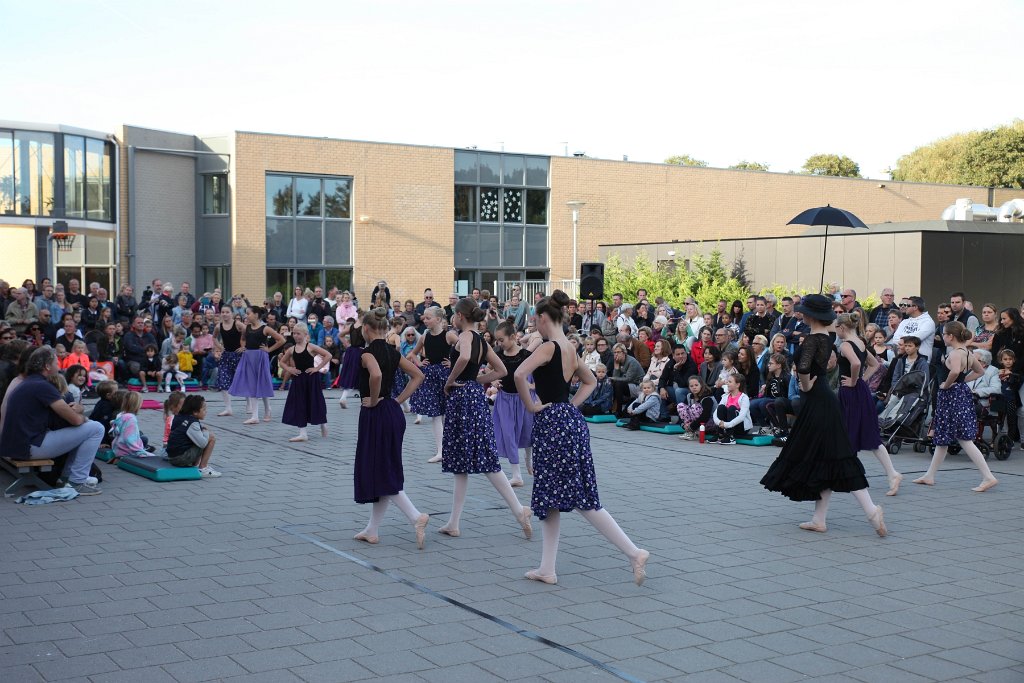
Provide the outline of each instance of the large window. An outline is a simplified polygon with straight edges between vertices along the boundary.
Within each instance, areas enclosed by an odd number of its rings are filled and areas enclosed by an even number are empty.
[[[549,162],[548,158],[456,150],[455,155],[455,266],[457,270],[470,269],[548,268],[548,174]]]
[[[266,210],[266,253],[268,294],[278,291],[290,294],[292,287],[341,286],[347,288],[351,282],[351,247],[352,243],[351,200],[352,178],[297,176],[267,173],[265,184]]]
[[[228,214],[227,198],[227,174],[213,174],[203,176],[204,188],[203,215],[224,215]]]
[[[112,186],[113,146],[109,143],[98,139],[69,135],[64,135],[63,161],[64,165],[64,195],[66,216],[73,218],[84,218],[101,221],[112,221]]]
[[[56,251],[56,269],[57,281],[66,287],[71,278],[79,280],[82,290],[88,292],[90,282],[97,282],[110,293],[113,281],[113,252],[114,242],[113,238],[100,235],[89,235],[77,234],[70,252]]]

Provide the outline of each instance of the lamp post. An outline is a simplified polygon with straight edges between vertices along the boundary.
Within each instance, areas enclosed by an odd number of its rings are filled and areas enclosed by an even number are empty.
[[[570,207],[572,213],[573,235],[572,279],[574,281],[576,281],[577,265],[577,234],[580,208],[584,206],[586,202],[579,200],[571,200],[567,202],[567,206]]]

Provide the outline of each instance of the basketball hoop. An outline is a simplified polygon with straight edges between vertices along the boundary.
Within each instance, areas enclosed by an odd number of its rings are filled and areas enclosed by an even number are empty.
[[[56,232],[50,235],[51,239],[57,244],[57,250],[60,252],[70,252],[72,250],[76,235],[74,233]]]

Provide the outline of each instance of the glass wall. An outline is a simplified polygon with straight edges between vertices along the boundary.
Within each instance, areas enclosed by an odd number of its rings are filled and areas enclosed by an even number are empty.
[[[98,282],[100,286],[108,290],[108,298],[113,299],[116,295],[116,291],[111,292],[111,286],[114,281],[113,270],[113,253],[114,239],[99,235],[89,235],[77,234],[71,250],[67,252],[56,251],[56,271],[57,281],[67,287],[68,281],[75,279],[79,280],[82,290],[88,292],[90,282]]]
[[[548,178],[549,158],[457,150],[455,154],[454,178],[455,182],[455,267],[464,280],[471,273],[472,285],[491,284],[486,281],[500,271],[518,272],[510,269],[535,269],[534,274],[548,268],[548,207],[549,195]]]
[[[105,140],[40,131],[0,130],[0,215],[81,218],[108,222],[113,221],[113,144]]]
[[[204,175],[204,192],[203,215],[225,215],[229,214],[227,200],[227,178],[226,174]]]
[[[267,174],[265,183],[267,291],[269,296],[279,290],[288,297],[294,286],[313,288],[321,285],[325,290],[333,286],[348,288],[351,282],[352,240],[351,203],[352,178],[320,177]]]

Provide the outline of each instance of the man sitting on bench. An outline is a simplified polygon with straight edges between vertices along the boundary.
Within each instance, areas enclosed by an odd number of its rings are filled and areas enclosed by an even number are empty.
[[[13,460],[35,460],[52,459],[70,453],[61,478],[83,495],[96,495],[102,492],[88,475],[104,434],[103,425],[85,418],[81,404],[68,405],[48,378],[60,373],[56,353],[47,345],[32,352],[26,367],[26,377],[13,391],[8,404],[0,440],[0,456]],[[73,426],[52,430],[47,427],[53,415]]]

